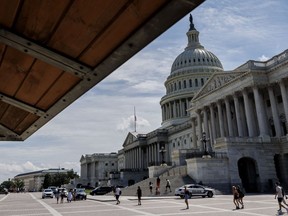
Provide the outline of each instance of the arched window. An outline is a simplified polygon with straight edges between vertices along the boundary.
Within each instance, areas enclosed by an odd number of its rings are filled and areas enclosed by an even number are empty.
[[[198,87],[198,79],[195,79],[195,86]]]
[[[182,88],[186,88],[186,80],[184,80],[183,83],[184,87]]]
[[[193,80],[189,79],[189,87],[192,87],[192,81]]]
[[[178,86],[180,90],[181,88],[181,81],[179,81]]]
[[[204,80],[205,79],[201,78],[201,86],[205,85],[204,84]]]

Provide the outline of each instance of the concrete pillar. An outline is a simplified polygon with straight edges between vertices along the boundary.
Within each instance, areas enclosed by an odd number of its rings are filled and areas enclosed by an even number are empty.
[[[231,138],[232,137],[234,136],[233,132],[232,121],[231,113],[230,104],[228,99],[227,97],[223,100],[225,101],[226,115],[227,120],[228,124],[228,134]]]
[[[287,91],[283,80],[281,80],[279,84],[280,86],[281,93],[284,109],[285,116],[286,122],[286,127],[288,132],[288,102]]]
[[[192,119],[192,148],[197,148],[197,139],[196,132],[195,119]]]
[[[267,118],[265,114],[263,99],[262,95],[260,95],[260,93],[258,89],[259,88],[255,86],[253,87],[254,101],[255,99],[256,112],[258,123],[259,128],[260,132],[260,136],[269,136],[269,134],[267,124]]]
[[[209,107],[210,113],[211,128],[212,130],[211,129],[212,135],[211,139],[210,137],[211,143],[214,143],[214,141],[216,138],[216,130],[215,119],[213,106],[211,103]]]
[[[249,101],[248,94],[246,90],[243,90],[242,93],[243,93],[244,105],[245,110],[245,114],[248,130],[248,136],[251,137],[255,136],[253,128],[253,122],[251,106]]]
[[[222,111],[221,102],[219,101],[217,101],[217,109],[219,118],[218,118],[220,129],[220,137],[224,137],[225,136],[224,131],[223,118]]]
[[[276,133],[276,136],[279,137],[281,136],[281,129],[279,117],[278,113],[277,106],[274,93],[273,90],[274,89],[270,86],[269,85],[268,90],[269,98],[271,106],[273,121]]]
[[[238,132],[238,136],[241,137],[245,136],[244,135],[243,128],[243,124],[242,119],[240,113],[241,113],[240,109],[239,100],[238,98],[234,93],[233,97],[235,110],[236,116],[236,120]]]

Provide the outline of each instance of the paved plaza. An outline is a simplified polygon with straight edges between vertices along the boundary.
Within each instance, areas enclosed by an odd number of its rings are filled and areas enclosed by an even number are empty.
[[[178,216],[195,215],[200,216],[204,215],[223,216],[243,216],[247,215],[262,216],[266,216],[277,215],[278,204],[273,194],[259,195],[246,195],[244,199],[245,208],[240,210],[235,210],[232,201],[232,195],[218,195],[213,198],[206,198],[194,197],[189,200],[190,209],[186,210],[184,200],[176,197],[143,197],[142,204],[141,206],[137,205],[137,197],[125,196],[120,197],[121,203],[117,206],[113,196],[91,196],[85,201],[79,201],[68,203],[65,200],[63,204],[57,204],[55,198],[41,199],[41,193],[11,193],[6,196],[4,195],[0,195],[0,216],[62,216],[60,215],[78,216],[82,215],[89,216],[95,215],[106,216]],[[285,210],[283,215],[288,215]]]

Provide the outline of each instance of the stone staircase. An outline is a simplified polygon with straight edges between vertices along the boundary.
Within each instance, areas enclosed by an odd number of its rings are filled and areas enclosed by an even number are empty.
[[[122,193],[122,195],[129,196],[136,196],[136,192],[139,185],[140,186],[142,190],[142,196],[148,197],[167,196],[174,196],[175,190],[177,188],[182,186],[186,184],[194,184],[198,183],[194,181],[191,177],[187,175],[186,166],[177,166],[179,167],[174,167],[170,169],[163,173],[159,176],[160,180],[160,195],[156,195],[156,181],[157,177],[151,178],[146,179],[128,187],[124,188],[121,189]],[[166,179],[169,179],[171,186],[171,193],[170,190],[166,192]],[[152,193],[150,193],[149,185],[149,181],[153,183],[153,186]],[[216,189],[215,188],[216,194],[223,194],[222,190],[220,191]],[[113,195],[113,192],[112,192],[107,195]],[[209,186],[211,185],[206,185]]]
[[[160,178],[160,196],[168,196],[174,196],[175,189],[186,184],[192,184],[196,182],[193,179],[186,175],[184,176],[179,175],[175,176],[171,176],[159,177]],[[122,188],[122,195],[129,196],[136,196],[136,192],[139,185],[140,186],[142,190],[142,196],[159,196],[159,195],[156,195],[156,179],[158,178],[154,177],[156,178],[149,178],[130,186],[125,188]],[[171,184],[171,193],[170,190],[166,192],[165,190],[166,188],[166,179],[169,179]],[[153,187],[152,194],[150,193],[149,184],[150,180],[153,184]],[[110,193],[111,196],[114,193]]]

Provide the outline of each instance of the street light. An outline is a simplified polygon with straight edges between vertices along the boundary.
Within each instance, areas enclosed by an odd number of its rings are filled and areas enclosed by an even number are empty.
[[[162,158],[162,165],[165,164],[164,155],[164,154],[166,151],[164,147],[165,146],[162,146],[160,151],[158,152],[161,154]]]
[[[203,131],[201,141],[203,142],[204,150],[204,156],[203,154],[202,158],[210,157],[209,158],[211,157],[208,152],[207,147],[207,141],[209,141],[209,138],[206,138],[206,133],[204,132]]]

